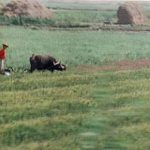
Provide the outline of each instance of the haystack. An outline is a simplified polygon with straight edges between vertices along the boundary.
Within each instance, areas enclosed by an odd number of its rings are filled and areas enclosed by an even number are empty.
[[[39,0],[13,0],[5,6],[2,10],[4,15],[9,17],[16,16],[14,17],[21,16],[26,16],[34,18],[37,18],[48,19],[52,18],[52,12],[38,1]]]
[[[117,12],[118,19],[118,23],[121,24],[132,24],[141,25],[145,24],[145,22],[147,18],[141,5],[136,2],[127,2],[123,4],[122,4],[119,8]]]
[[[0,13],[3,7],[3,5],[0,1]]]

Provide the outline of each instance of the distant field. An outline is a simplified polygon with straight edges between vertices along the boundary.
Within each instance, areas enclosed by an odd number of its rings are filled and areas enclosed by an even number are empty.
[[[50,3],[46,4],[49,6],[50,4],[50,10],[51,8],[54,15],[54,18],[50,21],[46,20],[34,19],[30,18],[26,19],[23,19],[23,24],[42,24],[52,25],[63,24],[69,25],[72,24],[76,24],[80,25],[82,23],[101,23],[105,21],[115,22],[117,21],[116,12],[118,5],[119,4],[114,3],[113,5],[103,4],[91,4],[81,3],[77,4],[71,3]],[[1,15],[0,16],[0,24],[19,24],[19,18],[11,18],[9,19]]]
[[[61,26],[65,25],[69,27],[69,25],[79,25],[79,26],[83,23],[89,24],[100,23],[108,22],[115,23],[117,22],[117,12],[118,8],[122,2],[101,3],[71,3],[57,2],[51,1],[53,2],[47,1],[43,1],[41,0],[42,3],[52,10],[54,18],[50,20],[43,20],[39,19],[27,18],[22,19],[22,23],[19,22],[19,18],[11,18],[9,19],[1,15],[0,16],[0,24],[12,24],[19,25],[17,24],[26,25],[42,25]],[[141,5],[143,5],[145,11],[148,17],[149,18],[150,18],[150,3],[142,2],[141,1]],[[150,22],[148,18],[146,24],[149,24]]]
[[[7,65],[12,66],[16,68],[20,68],[20,67],[24,68],[29,67],[29,58],[33,53],[38,54],[50,54],[54,56],[59,60],[65,63],[70,67],[71,67],[83,64],[94,65],[102,65],[114,61],[118,61],[128,59],[134,60],[144,58],[150,58],[150,53],[149,49],[150,49],[149,43],[150,35],[148,32],[125,32],[103,31],[61,31],[35,30],[27,29],[19,27],[1,27],[0,31],[1,35],[0,37],[1,43],[6,40],[9,44],[9,48],[7,51]]]
[[[80,25],[82,23],[92,23],[90,24],[107,22],[113,22],[113,23],[117,22],[116,11],[111,10],[111,11],[104,10],[100,11],[94,10],[91,11],[87,10],[54,10],[54,17],[56,21],[56,22],[60,23],[69,24],[76,24]]]
[[[112,10],[116,10],[120,4],[119,2],[105,3],[65,3],[61,2],[63,3],[59,2],[60,3],[56,2],[47,2],[47,4],[46,4],[49,8],[58,9],[76,9],[87,10],[85,9],[90,10],[109,10],[107,11]]]
[[[50,1],[44,4],[46,5],[55,12],[56,9],[56,18],[58,15],[58,19],[61,15],[59,17],[59,11],[60,13],[60,14],[64,15],[64,16],[66,20],[68,19],[72,20],[77,18],[77,16],[79,21],[85,22],[86,21],[88,16],[88,22],[102,22],[107,21],[116,22],[117,18],[117,11],[119,7],[123,2],[119,1],[121,2],[115,1],[117,2],[99,3],[74,3],[54,2],[50,2]],[[149,19],[150,17],[150,3],[148,2],[139,2],[143,7],[145,12],[148,17]],[[80,18],[82,18],[85,17],[85,19],[86,20],[82,19],[80,21]],[[64,9],[67,11],[62,11],[62,9]],[[95,14],[95,16],[92,16],[92,14]],[[76,18],[73,17],[76,16]],[[80,14],[79,12],[80,9]],[[98,20],[97,18],[98,16]],[[73,11],[70,11],[71,10]],[[72,13],[73,12],[75,13]]]

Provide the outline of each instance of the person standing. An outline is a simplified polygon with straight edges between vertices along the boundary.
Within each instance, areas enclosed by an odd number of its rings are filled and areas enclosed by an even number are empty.
[[[2,46],[3,46],[0,50],[0,73],[4,74],[5,67],[5,63],[6,51],[7,47],[8,49],[8,44],[7,43],[3,43]]]

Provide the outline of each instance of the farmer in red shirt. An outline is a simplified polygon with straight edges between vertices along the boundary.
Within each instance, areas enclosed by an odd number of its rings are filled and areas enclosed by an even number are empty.
[[[1,44],[3,45],[3,48],[0,49],[0,73],[4,73],[5,65],[4,66],[5,62],[6,52],[5,51],[7,47],[8,49],[8,44],[6,43]]]

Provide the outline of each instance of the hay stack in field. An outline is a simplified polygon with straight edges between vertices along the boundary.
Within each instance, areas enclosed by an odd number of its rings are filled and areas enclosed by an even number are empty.
[[[5,6],[2,10],[4,15],[10,17],[16,16],[14,17],[21,16],[26,16],[34,18],[39,18],[48,19],[52,18],[52,12],[38,1],[39,0],[13,0]]]
[[[136,2],[127,2],[123,4],[119,7],[119,8],[117,12],[118,22],[118,24],[131,24],[142,25],[146,23],[144,22],[148,19],[147,18],[141,5],[140,5]]]
[[[3,8],[3,4],[1,2],[0,4],[0,13],[1,13]]]

